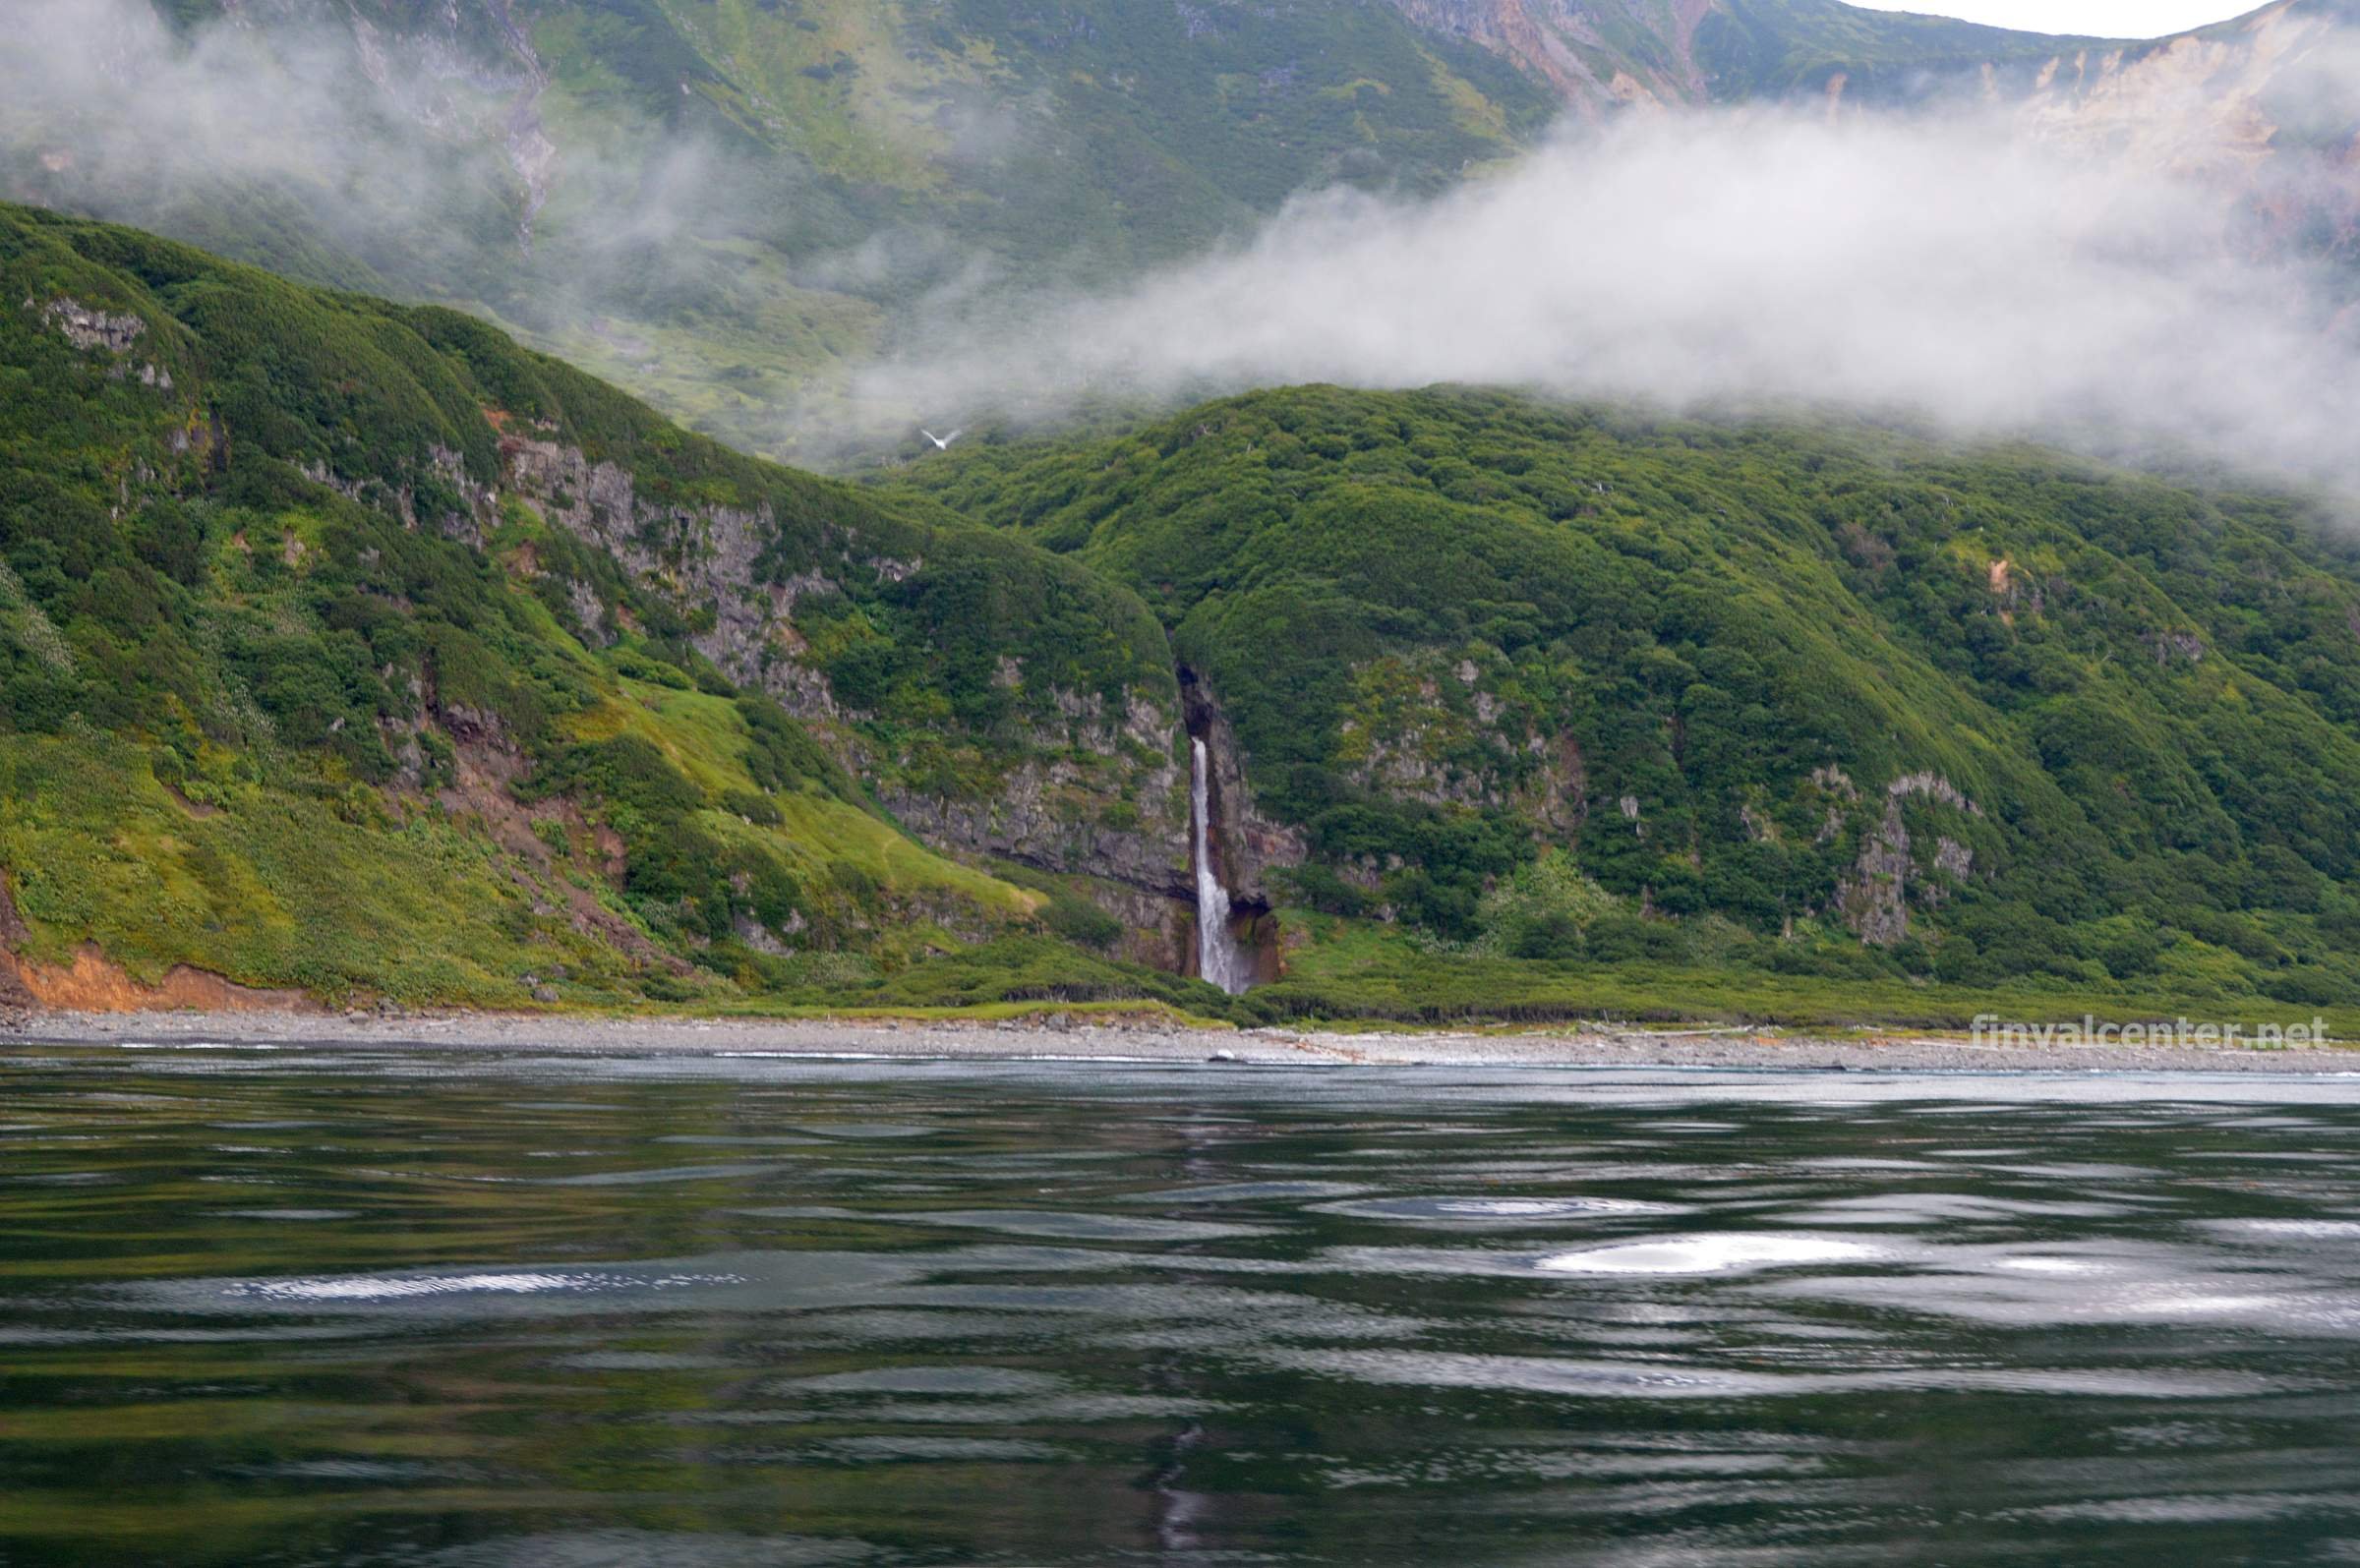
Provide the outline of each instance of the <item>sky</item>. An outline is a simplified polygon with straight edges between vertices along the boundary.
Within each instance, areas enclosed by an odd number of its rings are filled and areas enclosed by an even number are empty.
[[[1849,0],[1854,4],[1875,9],[1952,16],[1975,22],[2026,30],[2117,37],[2157,36],[2186,30],[2257,10],[2266,0]]]

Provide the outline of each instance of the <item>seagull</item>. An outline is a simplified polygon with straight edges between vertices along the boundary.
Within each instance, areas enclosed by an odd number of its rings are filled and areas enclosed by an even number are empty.
[[[929,431],[921,429],[920,434],[940,450],[947,450],[964,433],[963,429],[956,429],[945,436],[936,436]]]

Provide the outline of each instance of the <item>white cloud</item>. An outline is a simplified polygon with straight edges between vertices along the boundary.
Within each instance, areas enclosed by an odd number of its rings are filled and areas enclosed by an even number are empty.
[[[1175,396],[1320,379],[1380,388],[1463,380],[1691,407],[1798,402],[1934,417],[1964,435],[2031,435],[2115,450],[2157,439],[2241,463],[2353,481],[2348,434],[2360,416],[2354,358],[2298,265],[2244,261],[2221,191],[2023,139],[1985,116],[1824,117],[1755,110],[1625,120],[1605,133],[1563,138],[1506,174],[1422,205],[1332,194],[1299,201],[1247,243],[1112,294],[1058,303],[1024,320],[938,340],[935,351],[872,370],[858,388],[874,408],[971,421],[995,409],[1047,416],[1092,394]]]

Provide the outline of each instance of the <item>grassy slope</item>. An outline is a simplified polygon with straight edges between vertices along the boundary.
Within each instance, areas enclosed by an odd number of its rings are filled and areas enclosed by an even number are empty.
[[[182,962],[254,984],[420,1001],[518,1004],[540,983],[581,1005],[761,996],[780,1006],[864,998],[932,956],[999,941],[1001,991],[1162,990],[1038,936],[1044,896],[941,858],[886,821],[812,733],[758,694],[736,692],[689,644],[698,612],[639,584],[518,498],[461,490],[502,470],[490,411],[630,470],[644,494],[678,507],[737,505],[766,518],[765,569],[846,576],[840,612],[863,618],[874,665],[920,656],[945,680],[1017,651],[1086,690],[1170,674],[1092,611],[1120,598],[1053,587],[1076,570],[1002,540],[952,535],[844,490],[712,448],[611,391],[455,316],[312,292],[131,231],[0,209],[0,855],[35,959],[57,963],[90,941],[146,981]],[[865,586],[845,563],[889,556],[931,562],[901,582]],[[1056,594],[1065,618],[1033,610],[1008,635],[998,595]],[[578,635],[583,598],[632,632],[600,649]],[[61,325],[66,304],[103,317],[112,340],[76,345]],[[693,531],[645,543],[686,563]],[[1021,712],[1022,694],[995,689],[995,715]]]
[[[1388,908],[1423,936],[1335,933],[1298,952],[1268,1006],[1553,1006],[1580,994],[1780,1012],[1882,993],[1899,1014],[1965,1016],[1964,998],[1993,987],[2197,1007],[2336,1006],[2360,993],[2360,562],[2332,520],[2286,496],[2180,488],[2031,450],[1968,454],[1874,430],[1630,421],[1473,391],[1371,395],[1311,387],[1228,400],[1116,438],[972,448],[902,473],[906,483],[1139,587],[1230,713],[1262,806],[1304,830],[1314,855],[1293,896],[1343,914]],[[1862,869],[1891,802],[1912,842],[1901,878]],[[1909,920],[1906,939],[1864,949],[1848,927],[1882,895]],[[1587,809],[1551,816],[1541,788],[1551,770]],[[1905,782],[1924,773],[1958,789],[1972,809]]]

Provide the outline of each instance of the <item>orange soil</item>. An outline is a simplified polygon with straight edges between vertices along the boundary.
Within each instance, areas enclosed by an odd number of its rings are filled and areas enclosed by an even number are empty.
[[[11,950],[29,934],[16,910],[5,876],[0,874],[0,1005],[32,1006],[55,1010],[99,1013],[133,1013],[166,1011],[236,1012],[319,1011],[300,991],[253,989],[185,965],[174,967],[156,986],[137,982],[93,945],[85,944],[69,965],[50,965],[20,958]]]
[[[46,965],[0,951],[0,997],[19,990],[39,1007],[53,1010],[109,1014],[177,1011],[247,1013],[320,1011],[299,991],[257,989],[236,984],[220,976],[184,965],[173,967],[158,985],[146,985],[131,978],[119,965],[106,958],[93,944],[84,946],[69,966]]]

